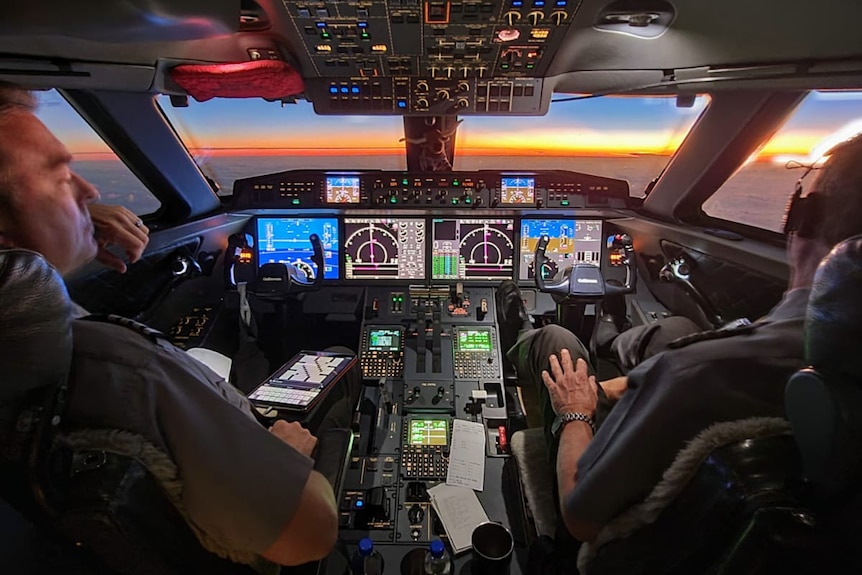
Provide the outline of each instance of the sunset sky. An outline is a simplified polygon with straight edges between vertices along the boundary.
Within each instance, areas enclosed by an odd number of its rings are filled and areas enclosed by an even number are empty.
[[[669,154],[674,151],[708,101],[701,97],[692,109],[678,109],[673,99],[625,98],[598,98],[579,101],[554,103],[548,115],[540,117],[466,117],[458,132],[457,154],[517,155],[524,154],[612,156],[638,154]],[[166,97],[158,100],[189,148],[197,155],[208,156],[293,154],[299,155],[403,154],[404,144],[398,141],[403,135],[402,119],[397,116],[316,116],[307,102],[286,106],[257,99],[238,100],[216,99],[203,103],[191,102],[188,108],[172,109]],[[761,159],[803,158],[832,135],[862,130],[862,92],[852,93],[816,93],[809,96],[786,125],[761,152]],[[109,150],[93,131],[78,117],[56,92],[41,94],[39,116],[80,159],[100,159]]]

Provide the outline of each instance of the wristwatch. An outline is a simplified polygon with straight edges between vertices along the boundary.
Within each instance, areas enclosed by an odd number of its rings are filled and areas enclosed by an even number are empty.
[[[578,412],[565,412],[556,416],[552,424],[551,429],[552,436],[556,439],[560,435],[564,426],[568,423],[575,421],[581,421],[589,424],[593,433],[595,433],[595,423],[592,417],[584,413]]]

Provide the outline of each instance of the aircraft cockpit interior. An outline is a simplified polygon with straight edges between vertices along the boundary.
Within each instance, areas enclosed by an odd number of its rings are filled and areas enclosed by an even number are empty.
[[[856,318],[853,297],[830,313],[813,280],[820,258],[856,257],[850,232],[835,238],[802,275],[788,238],[804,236],[795,221],[824,201],[817,178],[862,129],[862,40],[857,2],[645,0],[212,0],[33,0],[0,6],[0,347],[0,457],[0,572],[13,573],[376,575],[446,575],[816,573],[838,564],[859,565],[862,464],[859,460],[860,370],[823,351],[839,315]],[[252,461],[240,435],[221,427],[216,446],[190,424],[208,419],[185,391],[144,397],[145,381],[117,405],[80,391],[97,379],[107,399],[111,370],[87,380],[77,346],[97,321],[119,326],[202,367],[207,385],[253,420],[254,432],[289,443],[296,462]],[[3,126],[12,113],[32,114],[73,159],[74,211],[58,195],[30,205],[12,167],[32,140]],[[577,377],[546,354],[531,371],[518,354],[538,354],[537,333],[560,333],[577,337],[597,386],[577,375],[596,409],[586,414],[545,390]],[[271,470],[304,465],[325,479],[318,517],[273,528],[279,505],[311,487],[270,481]],[[760,331],[789,300],[795,303],[789,350],[775,353],[776,371],[729,367],[761,360]],[[73,211],[97,255],[68,270],[52,258]],[[675,359],[703,342],[734,342],[747,336],[753,345],[730,358]],[[55,315],[69,335],[52,341],[35,318],[50,302],[69,304]],[[662,370],[680,377],[716,365],[695,378],[672,401],[652,376]],[[307,454],[279,435],[283,421],[319,434]],[[28,212],[46,218],[32,227],[53,241],[17,242],[14,232]],[[199,462],[220,456],[228,462],[190,492]],[[643,463],[642,471],[600,462],[623,453]],[[848,200],[845,219],[805,233],[826,235],[857,216]],[[162,364],[158,350],[131,366],[143,374]],[[3,100],[17,86],[32,93],[34,106]],[[221,512],[251,529],[209,528]],[[146,442],[132,450],[116,444],[117,432]],[[215,485],[239,482],[236,505]],[[739,393],[722,395],[711,386],[722,377]],[[291,493],[269,507],[268,490]],[[618,404],[646,417],[613,415]],[[111,354],[132,335],[105,342]],[[657,342],[683,323],[689,331]],[[128,253],[142,240],[140,259]]]

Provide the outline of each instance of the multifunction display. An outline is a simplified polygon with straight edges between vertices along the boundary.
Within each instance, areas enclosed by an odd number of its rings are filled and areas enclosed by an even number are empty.
[[[412,419],[409,423],[409,445],[433,445],[446,446],[448,443],[448,421],[444,419]]]
[[[424,219],[386,218],[346,218],[345,223],[345,279],[396,279],[413,280],[425,278],[425,250],[426,224]]]
[[[368,339],[368,347],[369,351],[400,351],[400,343],[401,331],[398,329],[370,329]]]
[[[536,199],[535,192],[535,177],[502,177],[500,187],[500,202],[503,204],[534,204]]]
[[[513,219],[433,219],[432,257],[432,280],[458,280],[511,278],[513,273],[514,241]]]
[[[550,238],[545,253],[547,260],[543,267],[542,274],[544,279],[552,279],[569,267],[577,263],[587,263],[600,266],[601,262],[600,257],[602,245],[602,222],[597,220],[554,219],[523,219],[520,226],[519,257],[519,280],[535,279],[535,252],[539,239],[544,234]]]
[[[316,264],[312,262],[313,249],[309,238],[311,234],[317,234],[320,239],[324,254],[324,262],[325,266],[324,279],[339,279],[339,250],[338,222],[336,218],[258,218],[257,223],[257,255],[258,265],[270,263],[281,263],[293,265],[303,272],[309,280],[315,279],[318,272]]]
[[[327,176],[325,180],[325,198],[327,203],[345,204],[359,204],[361,199],[360,188],[360,178],[357,176]]]
[[[492,351],[491,333],[489,329],[462,329],[458,329],[458,339],[457,341],[458,351],[473,352],[488,352]]]

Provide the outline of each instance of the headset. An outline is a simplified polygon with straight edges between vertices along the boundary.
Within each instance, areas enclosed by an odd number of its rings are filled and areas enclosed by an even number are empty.
[[[787,203],[783,220],[783,230],[785,235],[793,233],[801,237],[815,237],[817,233],[817,228],[821,219],[823,204],[822,194],[815,192],[810,193],[802,198],[803,188],[803,180],[810,172],[816,169],[813,163],[796,182],[794,191]]]

